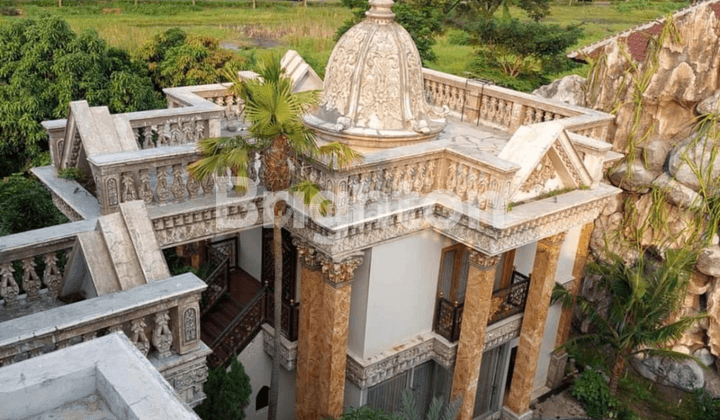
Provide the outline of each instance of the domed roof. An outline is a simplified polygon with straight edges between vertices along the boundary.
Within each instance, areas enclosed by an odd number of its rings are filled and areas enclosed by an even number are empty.
[[[328,62],[321,103],[317,110],[305,119],[306,123],[317,131],[320,137],[330,141],[338,140],[350,145],[368,148],[385,148],[399,146],[432,139],[446,126],[443,118],[431,119],[428,114],[432,112],[424,97],[422,66],[418,51],[411,37],[405,29],[394,21],[394,14],[391,10],[393,0],[370,0],[371,9],[366,13],[367,18],[344,34],[335,47]]]

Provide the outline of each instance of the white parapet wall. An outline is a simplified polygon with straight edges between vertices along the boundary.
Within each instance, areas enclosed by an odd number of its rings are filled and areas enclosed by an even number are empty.
[[[183,420],[200,419],[179,401],[172,387],[144,356],[132,345],[124,334],[114,333],[103,337],[21,362],[0,369],[0,420],[13,420],[43,418],[53,413],[59,414],[71,407],[80,418],[92,418],[93,412],[104,409],[118,419],[149,420],[164,419]],[[92,400],[92,404],[87,404],[87,400]]]

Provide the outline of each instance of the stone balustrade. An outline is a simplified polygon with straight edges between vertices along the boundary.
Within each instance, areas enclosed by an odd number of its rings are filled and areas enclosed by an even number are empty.
[[[0,366],[33,357],[114,332],[123,331],[143,354],[162,359],[174,354],[183,355],[198,349],[200,345],[199,301],[201,294],[206,287],[205,283],[192,274],[188,273],[165,280],[153,282],[130,290],[85,300],[4,322],[0,334]]]
[[[0,322],[35,312],[62,305],[58,300],[58,296],[63,287],[65,280],[62,268],[67,255],[74,245],[78,234],[95,228],[95,221],[89,222],[82,221],[40,229],[28,232],[3,237],[3,245],[0,249]]]
[[[476,124],[480,124],[512,133],[521,125],[529,125],[552,121],[559,121],[568,129],[579,134],[598,139],[605,140],[609,126],[614,117],[605,114],[567,104],[562,104],[536,96],[504,88],[480,81],[452,75],[425,68],[423,72],[426,99],[430,105],[446,108],[454,118]]]
[[[471,159],[459,153],[442,148],[437,148],[423,153],[402,155],[398,159],[378,161],[369,160],[346,169],[332,170],[326,165],[315,163],[298,165],[293,168],[293,175],[298,179],[306,179],[319,185],[322,190],[331,192],[335,207],[341,214],[351,207],[362,206],[372,202],[380,202],[427,194],[440,190],[452,192],[462,201],[478,206],[481,210],[485,210],[496,194],[508,196],[513,174],[518,168],[513,165],[491,157],[485,160],[475,158]]]

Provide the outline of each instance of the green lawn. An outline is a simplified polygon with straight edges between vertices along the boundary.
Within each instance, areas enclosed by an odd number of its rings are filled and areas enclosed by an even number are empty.
[[[36,17],[42,13],[57,13],[62,15],[76,32],[90,27],[96,30],[109,44],[133,51],[154,35],[171,27],[180,27],[189,33],[210,35],[243,49],[271,48],[283,52],[289,48],[296,49],[322,75],[334,42],[333,36],[336,30],[350,15],[350,11],[336,2],[316,2],[306,8],[300,3],[287,2],[259,3],[258,8],[253,10],[247,1],[217,0],[198,0],[198,6],[192,6],[190,0],[180,1],[142,2],[136,7],[131,0],[120,1],[84,0],[78,6],[78,0],[65,0],[62,8],[54,7],[51,0],[16,2],[5,0],[0,5],[13,5],[22,11],[22,16]],[[589,2],[570,6],[565,2],[554,3],[545,22],[561,24],[583,24],[585,34],[578,46],[588,44],[686,5],[679,2],[655,3],[632,1],[600,6]],[[428,63],[428,67],[463,76],[473,56],[474,47],[455,45],[449,42],[454,29],[448,29],[434,48],[439,59],[434,63]],[[0,16],[0,25],[18,17]],[[523,17],[523,12],[512,9],[513,16]],[[579,68],[570,72],[584,74],[585,68]]]

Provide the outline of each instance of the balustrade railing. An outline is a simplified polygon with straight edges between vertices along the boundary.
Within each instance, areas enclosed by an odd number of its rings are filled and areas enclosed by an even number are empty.
[[[530,281],[529,277],[515,271],[513,273],[512,284],[506,288],[500,289],[494,292],[490,303],[488,325],[490,325],[517,314],[523,312],[525,308]],[[453,302],[443,297],[438,297],[436,307],[436,311],[434,325],[434,331],[449,341],[454,342],[458,340],[460,336],[464,304],[457,301]]]
[[[218,335],[210,346],[213,350],[213,354],[208,357],[208,365],[212,368],[223,365],[241,349],[248,345],[250,342],[260,330],[265,319],[266,307],[266,293],[264,289],[258,292],[242,310],[238,316]]]
[[[5,322],[0,330],[0,366],[33,357],[114,332],[123,331],[144,355],[155,354],[160,358],[165,358],[174,353],[185,354],[196,349],[200,344],[199,301],[206,284],[192,274],[185,274],[165,280],[154,282],[130,290],[86,300],[48,310]]]
[[[511,285],[495,292],[491,301],[490,315],[488,324],[494,323],[524,311],[527,299],[527,295],[530,282],[530,278],[514,271]]]
[[[201,316],[208,312],[213,306],[228,289],[229,275],[229,265],[230,257],[219,250],[208,246],[207,250],[210,261],[215,268],[208,276],[205,281],[208,287],[203,293],[200,303],[201,312]]]

